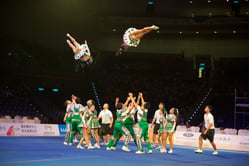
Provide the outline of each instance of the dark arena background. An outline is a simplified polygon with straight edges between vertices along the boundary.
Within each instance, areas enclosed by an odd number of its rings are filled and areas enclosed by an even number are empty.
[[[118,165],[142,165],[147,166],[186,165],[205,165],[209,166],[226,165],[249,165],[249,0],[244,0],[8,0],[0,2],[0,100],[0,165],[62,165],[101,165],[105,166]],[[117,144],[117,151],[106,151],[106,145],[101,145],[100,149],[76,149],[76,142],[71,146],[63,145],[66,129],[64,119],[66,108],[64,102],[71,99],[72,93],[80,98],[84,107],[88,99],[93,99],[98,113],[103,109],[103,104],[108,103],[115,121],[116,117],[115,98],[119,97],[124,103],[130,91],[136,96],[139,92],[143,93],[144,99],[150,103],[148,114],[148,123],[151,124],[159,103],[163,102],[168,113],[171,107],[179,109],[174,136],[174,154],[162,153],[157,149],[153,149],[153,153],[140,155],[135,153],[137,148],[132,140],[129,144],[130,152],[125,152],[121,150],[123,142]],[[212,155],[213,150],[208,141],[204,141],[204,149],[203,154],[195,154],[194,150],[198,147],[199,136],[202,132],[204,109],[206,105],[212,105],[215,129],[215,140],[219,154]],[[132,47],[116,56],[116,53],[123,41],[123,34],[130,26],[140,29],[157,24],[159,29],[151,31],[142,38],[138,47]],[[93,58],[93,64],[74,59],[74,54],[67,43],[66,33],[70,33],[81,45],[86,39]],[[153,129],[149,128],[149,139],[152,144]]]

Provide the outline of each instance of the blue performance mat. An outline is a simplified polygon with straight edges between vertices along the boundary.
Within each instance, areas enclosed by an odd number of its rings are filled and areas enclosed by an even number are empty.
[[[76,143],[72,146],[65,146],[63,143],[65,137],[0,137],[0,166],[14,165],[29,166],[72,166],[88,166],[86,165],[95,166],[136,166],[140,165],[145,166],[159,166],[182,165],[194,166],[198,165],[205,166],[216,166],[220,165],[225,166],[249,166],[249,153],[247,152],[219,150],[219,155],[216,156],[212,155],[213,149],[204,149],[203,154],[194,154],[194,147],[175,146],[173,154],[162,154],[157,150],[153,150],[153,154],[135,154],[136,148],[134,142],[130,142],[129,147],[132,151],[130,152],[124,152],[121,150],[122,142],[119,143],[116,151],[107,151],[106,146],[102,146],[101,149],[95,149],[91,150],[83,149],[76,149]],[[144,145],[145,150],[147,150],[145,144]]]

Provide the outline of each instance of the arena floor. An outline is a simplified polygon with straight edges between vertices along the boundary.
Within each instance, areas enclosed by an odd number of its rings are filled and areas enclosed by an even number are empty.
[[[249,166],[249,153],[247,152],[219,150],[219,155],[216,156],[212,155],[212,149],[204,149],[204,154],[196,154],[192,151],[196,148],[192,147],[176,146],[175,145],[173,154],[160,154],[158,150],[154,150],[152,154],[139,155],[135,154],[136,149],[135,145],[132,141],[129,146],[132,151],[128,153],[121,151],[122,143],[119,143],[116,151],[107,151],[104,146],[97,150],[76,149],[76,146],[67,147],[63,143],[64,137],[0,137],[0,164],[5,166],[9,165],[42,166],[44,165],[49,166],[58,166],[56,165],[64,166],[75,165],[73,166],[81,165],[79,166],[86,165],[97,166],[101,165],[106,166],[135,166],[139,165],[148,166],[159,166],[182,165],[189,165],[193,166],[197,165],[206,166],[230,165],[245,166]]]

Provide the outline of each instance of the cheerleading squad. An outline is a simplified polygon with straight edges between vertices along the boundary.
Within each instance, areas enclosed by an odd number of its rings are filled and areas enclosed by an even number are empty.
[[[142,93],[139,93],[137,100],[130,92],[125,103],[120,102],[117,97],[115,103],[117,118],[114,123],[114,129],[112,137],[110,137],[110,130],[113,124],[113,117],[111,111],[108,110],[108,104],[104,104],[103,109],[98,116],[93,100],[88,100],[85,107],[82,105],[79,98],[73,95],[72,96],[72,100],[67,100],[66,103],[67,108],[64,120],[66,122],[67,130],[64,144],[71,146],[77,134],[81,134],[81,139],[76,148],[84,149],[83,144],[84,143],[88,149],[100,148],[100,141],[99,130],[101,127],[102,145],[107,144],[107,150],[115,150],[118,142],[123,135],[124,139],[124,143],[122,147],[123,152],[124,151],[130,152],[128,145],[132,138],[137,147],[137,154],[141,154],[145,153],[144,149],[142,145],[142,140],[147,144],[147,153],[152,153],[152,148],[159,149],[161,153],[167,153],[166,146],[167,140],[169,140],[170,146],[168,153],[173,153],[173,134],[175,130],[177,117],[178,113],[178,109],[174,108],[170,109],[168,114],[163,103],[159,103],[159,109],[155,112],[151,127],[154,127],[153,132],[153,143],[151,148],[148,136],[149,126],[147,120],[147,116],[149,107],[149,103],[145,102]],[[126,30],[123,36],[123,41],[119,49],[117,50],[116,55],[117,56],[128,50],[128,48],[138,46],[142,37],[153,30],[158,30],[159,26],[151,25],[153,26],[145,27],[142,29],[130,28]],[[204,122],[205,120],[205,129],[199,138],[199,148],[194,152],[198,153],[202,153],[203,140],[208,139],[214,150],[213,154],[216,155],[218,154],[214,140],[214,119],[211,113],[212,107],[208,105],[205,108]],[[68,45],[73,50],[75,60],[79,60],[89,64],[94,63],[86,39],[84,44],[80,44],[69,34],[66,36],[71,40],[67,40]],[[133,129],[134,125],[134,117],[137,112],[138,130],[135,134]],[[94,140],[95,144],[92,147],[90,139]],[[107,136],[107,143],[105,143],[104,136]],[[155,147],[156,138],[159,146]],[[102,122],[102,127],[99,122],[100,118]]]
[[[64,120],[66,122],[67,130],[64,145],[72,145],[77,133],[81,135],[81,139],[77,146],[80,149],[84,149],[83,144],[88,149],[100,148],[100,142],[99,129],[101,128],[100,132],[102,136],[102,145],[106,144],[107,145],[106,150],[115,150],[119,140],[123,135],[124,141],[122,148],[123,151],[130,152],[128,145],[132,138],[137,148],[136,154],[144,154],[145,151],[142,145],[142,140],[146,143],[147,149],[147,153],[152,153],[152,148],[155,147],[155,140],[153,137],[153,144],[151,148],[148,135],[149,127],[147,119],[148,111],[150,104],[144,101],[143,94],[139,93],[137,98],[132,95],[134,94],[129,93],[126,101],[123,103],[119,101],[119,98],[116,98],[115,102],[116,112],[117,117],[114,123],[114,129],[112,137],[110,137],[110,130],[112,127],[113,121],[113,117],[112,113],[108,109],[108,104],[104,104],[103,109],[97,117],[97,112],[95,108],[93,100],[87,100],[87,106],[80,105],[80,99],[72,94],[72,100],[67,100],[66,103],[67,106],[65,115]],[[161,153],[167,153],[166,147],[167,139],[169,138],[170,145],[170,149],[168,153],[173,153],[173,141],[172,139],[176,124],[176,119],[178,114],[178,110],[174,108],[170,109],[169,113],[168,115],[163,103],[159,103],[159,109],[155,113],[155,115],[152,124],[156,123],[154,130],[154,135],[158,136],[159,149]],[[138,129],[136,133],[134,131],[134,117],[137,112]],[[91,137],[94,142],[94,146],[92,146],[91,141]],[[107,136],[107,143],[105,141],[104,136]],[[101,119],[102,125],[101,127],[99,121]]]

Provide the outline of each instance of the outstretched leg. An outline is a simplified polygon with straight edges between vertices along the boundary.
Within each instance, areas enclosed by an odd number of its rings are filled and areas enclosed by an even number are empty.
[[[73,51],[75,54],[76,48],[70,41],[71,40],[66,40],[69,46]]]
[[[80,44],[68,33],[67,35],[69,38],[73,43],[76,48],[80,47]]]
[[[130,35],[131,39],[135,40],[139,40],[140,39],[146,34],[152,31],[152,30],[156,30],[160,28],[154,25],[153,26],[142,28],[144,29],[137,30],[131,33]]]

